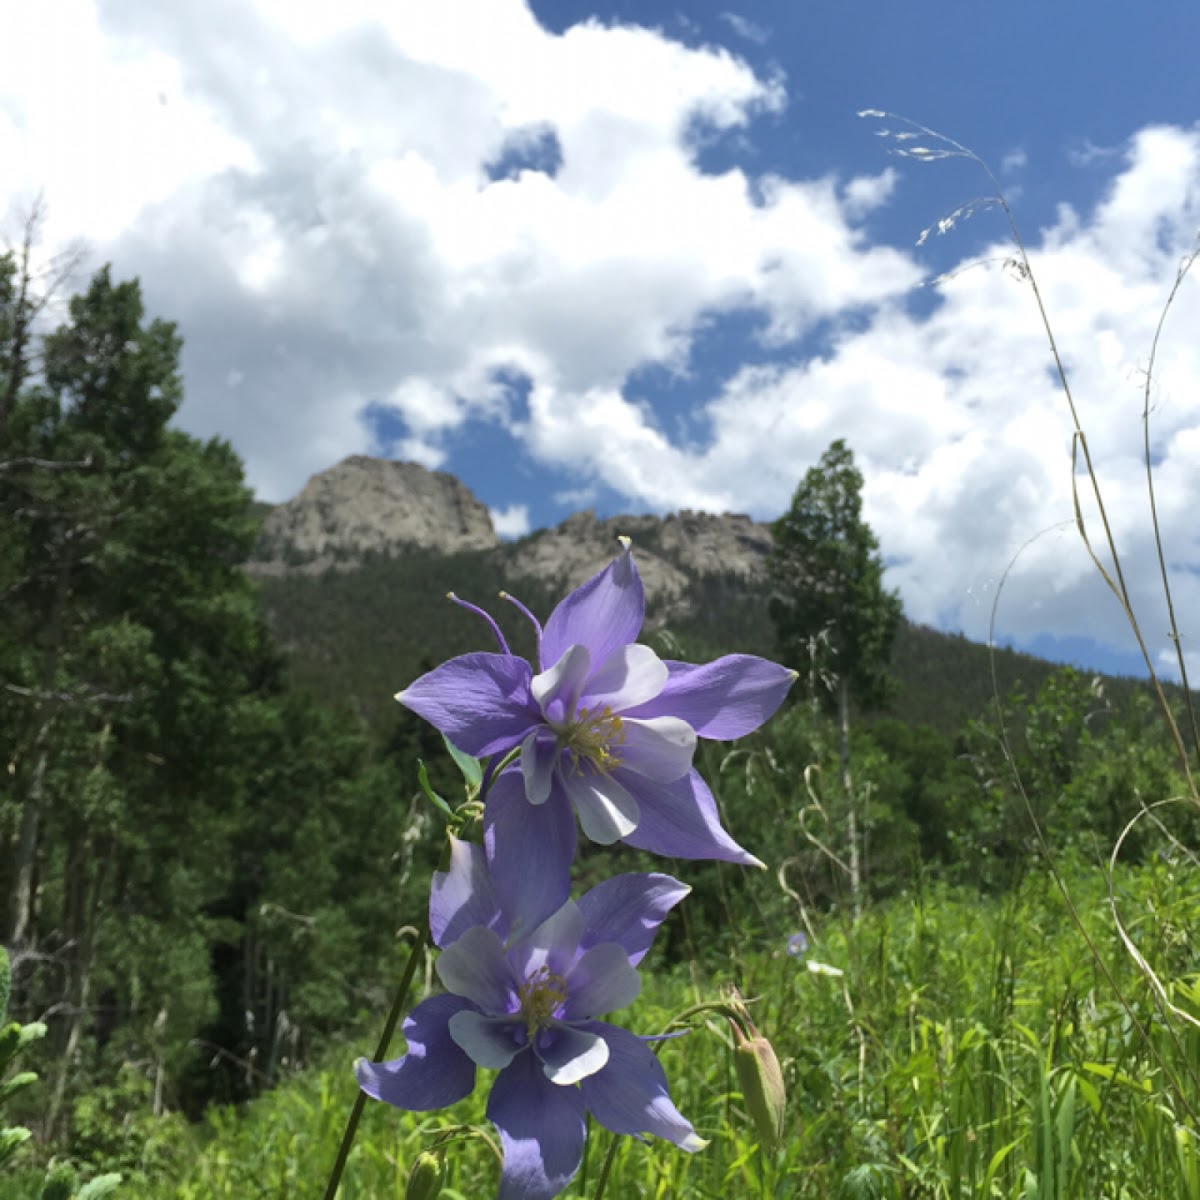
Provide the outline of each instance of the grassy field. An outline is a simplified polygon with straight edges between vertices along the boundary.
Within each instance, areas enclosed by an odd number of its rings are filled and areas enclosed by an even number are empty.
[[[786,1141],[777,1154],[764,1154],[738,1092],[729,1033],[721,1018],[700,1019],[690,1033],[661,1047],[674,1100],[711,1145],[692,1157],[663,1144],[620,1139],[606,1193],[609,1198],[851,1197],[1163,1200],[1200,1197],[1196,1120],[1200,1035],[1179,1017],[1169,1020],[1117,937],[1099,869],[1074,867],[1068,887],[1084,928],[1078,929],[1050,872],[1035,872],[1010,896],[990,900],[933,887],[868,911],[855,926],[833,915],[818,922],[805,957],[788,955],[787,938],[801,922],[766,931],[756,917],[742,928],[736,961],[643,966],[644,994],[619,1020],[641,1033],[659,1032],[680,1011],[737,984],[778,1053],[789,1091]],[[193,1127],[176,1118],[132,1131],[122,1156],[133,1195],[157,1198],[321,1197],[355,1088],[349,1065],[375,1038],[372,1031],[357,1046],[331,1047],[325,1069],[309,1071],[242,1110],[220,1109]],[[404,1196],[407,1168],[438,1133],[454,1133],[445,1197],[473,1200],[494,1193],[498,1170],[483,1112],[485,1085],[455,1109],[421,1116],[370,1103],[340,1193],[345,1200]],[[1117,890],[1127,924],[1181,1011],[1200,1013],[1194,870],[1159,858],[1155,865],[1120,877]],[[581,1173],[564,1196],[592,1197],[611,1136],[595,1129]]]

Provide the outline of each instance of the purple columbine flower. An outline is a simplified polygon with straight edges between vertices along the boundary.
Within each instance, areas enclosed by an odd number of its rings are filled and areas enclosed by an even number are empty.
[[[787,941],[787,951],[788,955],[795,958],[802,959],[808,950],[808,939],[806,934],[802,931],[791,934]]]
[[[621,841],[643,850],[674,857],[763,865],[723,830],[712,794],[692,764],[697,737],[729,741],[755,730],[777,710],[797,674],[753,655],[729,655],[702,666],[662,660],[648,647],[635,643],[644,621],[644,591],[626,538],[623,551],[614,561],[560,603],[538,632],[539,672],[510,652],[497,628],[502,653],[474,653],[452,659],[414,682],[395,698],[433,724],[458,748],[479,758],[521,749],[520,759],[494,779],[485,800],[485,840],[503,902],[523,928],[538,923],[565,902],[575,847],[574,809],[586,837],[603,844]]]
[[[630,874],[610,878],[561,908],[527,936],[510,938],[511,922],[499,899],[483,848],[451,838],[450,869],[434,875],[429,912],[432,938],[441,949],[436,971],[448,991],[417,1004],[403,1024],[408,1054],[392,1062],[355,1064],[358,1081],[366,1094],[406,1110],[427,1111],[458,1102],[474,1089],[477,1066],[497,1070],[486,1113],[498,1129],[504,1151],[499,1200],[547,1200],[565,1188],[581,1163],[587,1114],[616,1134],[657,1135],[690,1152],[706,1145],[671,1102],[662,1065],[640,1037],[595,1018],[630,1004],[641,990],[636,970],[668,911],[691,890],[668,875]]]

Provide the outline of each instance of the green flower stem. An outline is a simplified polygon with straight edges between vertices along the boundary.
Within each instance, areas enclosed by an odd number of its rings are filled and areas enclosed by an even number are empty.
[[[421,955],[430,940],[427,926],[422,929],[411,950],[390,1012],[384,1027],[373,1061],[383,1061],[406,1001],[407,995]],[[367,1096],[359,1089],[346,1125],[336,1161],[331,1172],[323,1200],[335,1200],[345,1165],[353,1145]]]
[[[602,1166],[596,1189],[594,1200],[602,1200],[618,1144],[619,1134],[611,1134],[608,1148]]]
[[[707,1013],[715,1012],[741,1024],[744,1018],[744,1011],[739,1011],[738,1007],[725,1000],[701,1002],[690,1006],[679,1013],[669,1022],[664,1030],[664,1034],[670,1033],[688,1024],[693,1017]]]

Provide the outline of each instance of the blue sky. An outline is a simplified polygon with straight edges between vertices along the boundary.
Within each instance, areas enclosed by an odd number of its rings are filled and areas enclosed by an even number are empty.
[[[582,505],[606,514],[690,508],[778,516],[804,472],[835,437],[848,439],[866,476],[865,507],[911,618],[985,639],[994,611],[999,640],[1086,665],[1134,670],[1133,639],[1072,526],[1071,417],[1053,378],[1029,283],[1014,272],[1002,215],[984,209],[917,246],[919,233],[990,187],[977,165],[958,157],[925,164],[889,155],[898,121],[859,118],[865,108],[899,113],[964,142],[992,167],[1014,209],[1063,350],[1151,656],[1171,673],[1141,456],[1144,371],[1159,312],[1200,224],[1200,96],[1193,65],[1200,15],[1193,3],[876,3],[638,4],[449,0],[437,5],[279,0],[59,0],[16,8],[0,56],[0,211],[10,235],[38,188],[49,206],[43,253],[82,239],[91,263],[140,277],[152,312],[177,320],[185,340],[183,428],[231,439],[263,499],[293,496],[312,474],[355,452],[409,458],[457,474],[488,506],[505,536],[556,523]],[[1158,504],[1181,614],[1200,611],[1200,355],[1193,336],[1200,308],[1191,283],[1180,290],[1161,344],[1150,399]],[[1083,497],[1089,531],[1098,536],[1096,502]]]

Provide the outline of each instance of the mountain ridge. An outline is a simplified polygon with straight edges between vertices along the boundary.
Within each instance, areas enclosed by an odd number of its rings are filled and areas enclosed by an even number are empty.
[[[367,556],[415,547],[448,552],[490,548],[499,543],[488,510],[460,480],[446,472],[432,471],[415,463],[354,455],[311,477],[302,490],[292,499],[269,508],[247,570],[258,576],[318,575],[327,570],[349,570],[361,564]]]
[[[766,580],[766,560],[773,543],[770,526],[742,514],[715,514],[685,510],[664,515],[632,514],[599,518],[591,508],[575,512],[558,524],[507,542],[500,539],[485,505],[454,475],[409,462],[354,455],[313,476],[295,498],[266,509],[262,532],[247,569],[260,578],[356,571],[373,559],[418,551],[442,554],[487,550],[496,556],[508,578],[534,578],[561,590],[576,587],[612,558],[618,536],[633,538],[648,599],[663,616],[677,617],[690,611],[689,587],[697,577],[729,575],[755,584]]]

